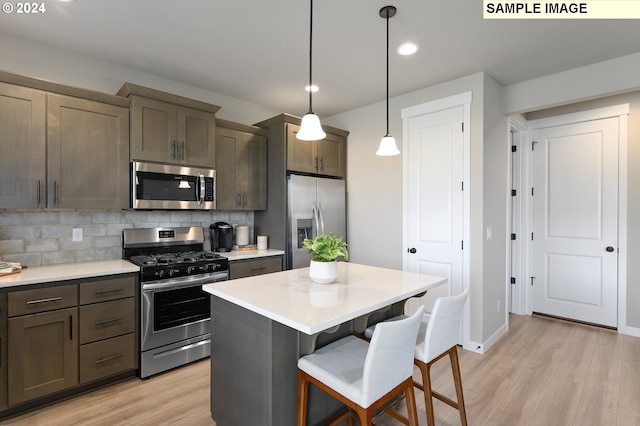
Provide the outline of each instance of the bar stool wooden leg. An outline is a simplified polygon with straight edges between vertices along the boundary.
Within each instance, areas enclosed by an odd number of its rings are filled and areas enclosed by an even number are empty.
[[[457,400],[457,407],[459,411],[460,415],[461,421],[462,426],[467,426],[467,420],[464,400],[459,361],[457,347],[454,347],[449,353],[450,357],[451,365],[456,392]]]
[[[298,370],[298,391],[297,426],[306,426],[307,407],[308,389],[309,382],[306,379],[306,375],[302,371]]]

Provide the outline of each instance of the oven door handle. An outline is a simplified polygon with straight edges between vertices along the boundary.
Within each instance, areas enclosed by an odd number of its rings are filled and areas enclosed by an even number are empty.
[[[142,291],[163,290],[167,290],[181,288],[190,287],[228,280],[228,272],[220,273],[209,275],[205,277],[191,278],[184,280],[165,280],[162,282],[157,282],[143,283],[142,287]]]

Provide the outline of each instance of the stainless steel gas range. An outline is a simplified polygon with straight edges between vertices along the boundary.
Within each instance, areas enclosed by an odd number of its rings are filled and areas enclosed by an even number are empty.
[[[141,267],[140,275],[141,295],[140,315],[141,337],[140,376],[144,378],[193,361],[210,356],[211,328],[210,301],[209,294],[202,290],[201,285],[228,279],[228,260],[218,254],[203,250],[204,232],[202,227],[178,227],[174,228],[147,228],[125,229],[123,233],[123,258]]]

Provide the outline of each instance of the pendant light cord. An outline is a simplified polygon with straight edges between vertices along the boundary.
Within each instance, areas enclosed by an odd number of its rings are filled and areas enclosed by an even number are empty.
[[[308,113],[312,113],[312,73],[312,42],[313,20],[313,0],[310,0],[310,24],[309,47],[309,109]]]
[[[386,23],[387,29],[386,40],[387,44],[386,49],[386,105],[386,122],[387,126],[386,131],[386,136],[389,136],[389,8],[386,11]]]

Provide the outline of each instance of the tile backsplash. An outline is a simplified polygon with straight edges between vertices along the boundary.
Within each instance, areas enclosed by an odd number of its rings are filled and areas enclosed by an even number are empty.
[[[24,265],[32,266],[114,259],[119,259],[122,255],[122,230],[128,228],[145,228],[169,226],[202,226],[205,231],[205,249],[210,249],[210,240],[209,225],[218,221],[223,221],[231,224],[246,225],[250,226],[250,242],[254,242],[253,229],[253,211],[241,212],[217,211],[131,211],[109,212],[65,211],[0,211],[0,260],[22,263]],[[82,241],[73,241],[72,234],[74,228],[82,228]]]

